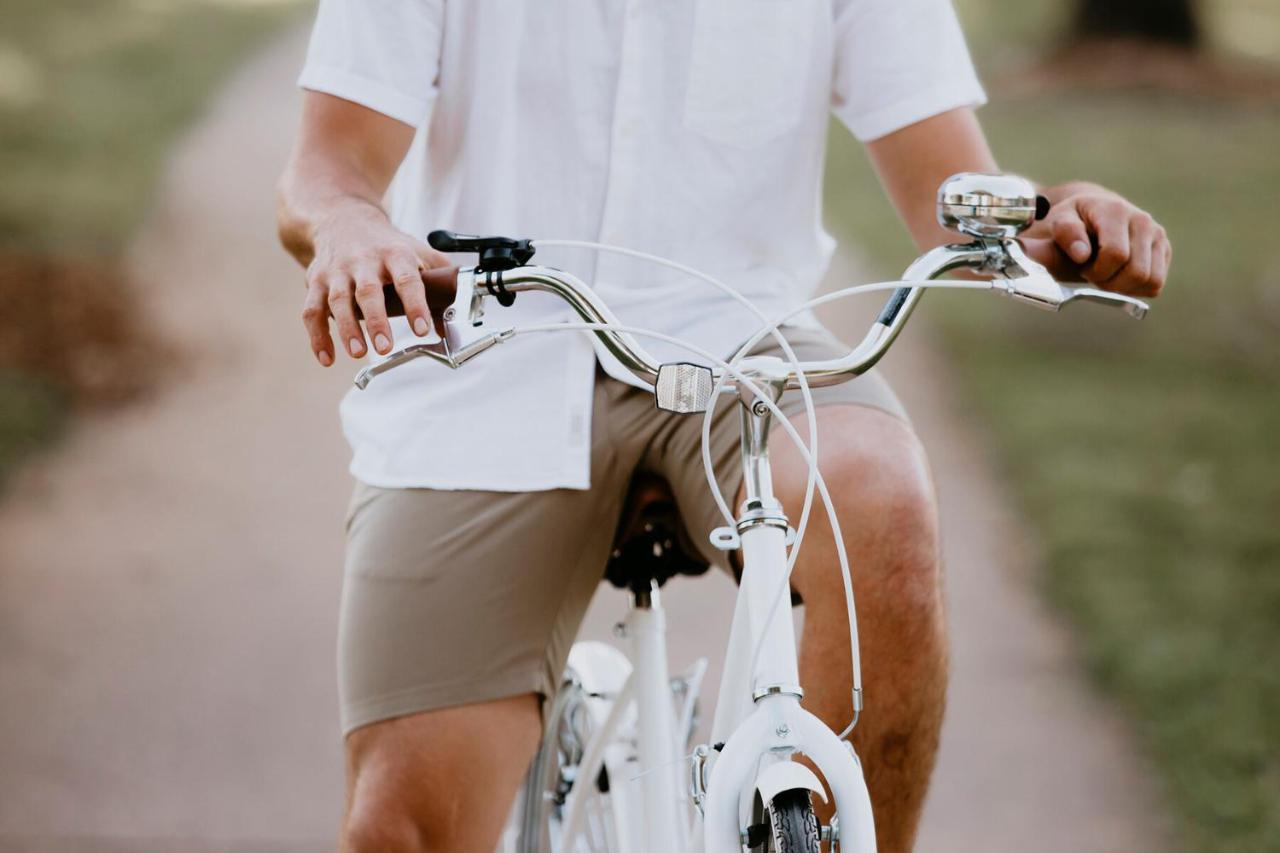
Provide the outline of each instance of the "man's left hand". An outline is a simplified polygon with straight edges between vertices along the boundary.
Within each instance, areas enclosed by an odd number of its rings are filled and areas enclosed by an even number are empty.
[[[1073,183],[1045,189],[1045,195],[1052,201],[1048,216],[1025,233],[1022,241],[1030,257],[1043,264],[1060,280],[1085,280],[1104,289],[1136,296],[1151,297],[1158,295],[1167,277],[1172,251],[1165,229],[1148,213],[1114,192],[1093,184]]]

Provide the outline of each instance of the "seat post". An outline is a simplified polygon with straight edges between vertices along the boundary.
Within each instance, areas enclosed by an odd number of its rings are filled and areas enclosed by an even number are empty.
[[[646,586],[639,582],[631,588],[633,608],[640,610],[651,610],[661,608],[659,583],[655,580],[649,579]]]
[[[678,799],[672,794],[681,790],[682,764],[675,740],[676,720],[667,655],[665,614],[661,607],[657,581],[649,581],[647,591],[639,582],[632,587],[634,608],[628,613],[625,624],[633,668],[631,676],[638,715],[636,752],[640,797],[647,826],[643,829],[648,835],[644,850],[684,850],[683,817],[678,810]]]

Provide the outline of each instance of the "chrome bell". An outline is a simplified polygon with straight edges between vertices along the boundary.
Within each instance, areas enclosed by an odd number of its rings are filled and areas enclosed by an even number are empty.
[[[940,186],[937,197],[937,220],[944,228],[973,237],[1003,239],[1011,239],[1028,228],[1047,211],[1047,202],[1038,198],[1035,186],[1031,181],[1016,175],[1004,174],[960,173],[947,178]]]

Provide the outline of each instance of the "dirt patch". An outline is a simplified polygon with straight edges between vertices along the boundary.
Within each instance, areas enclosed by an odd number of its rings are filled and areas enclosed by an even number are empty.
[[[1151,90],[1223,101],[1280,106],[1280,69],[1274,64],[1228,57],[1208,52],[1124,39],[1107,39],[1071,43],[1049,54],[1035,65],[997,76],[992,87],[1004,96],[1026,96],[1048,91],[1076,90],[1099,91]]]
[[[0,250],[0,371],[32,377],[56,387],[76,403],[92,405],[117,404],[137,397],[156,382],[159,376],[157,347],[169,351],[149,328],[139,298],[114,261],[106,260],[56,258],[19,250]]]

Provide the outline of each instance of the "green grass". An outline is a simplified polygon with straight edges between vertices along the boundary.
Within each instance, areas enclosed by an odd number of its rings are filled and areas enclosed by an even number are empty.
[[[38,382],[19,375],[0,374],[0,473],[10,469],[21,457],[46,445],[56,437],[65,421],[66,401],[46,383]]]
[[[297,6],[279,2],[203,2],[195,0],[0,0],[0,16],[5,22],[0,45],[0,121],[0,233],[6,243],[59,250],[116,252],[138,224],[175,135],[197,117],[209,96],[233,65],[274,30]]]
[[[108,268],[114,281],[122,249],[142,218],[175,137],[199,115],[210,95],[237,61],[274,31],[298,8],[297,2],[185,0],[0,0],[0,187],[0,251],[49,257],[81,268]],[[75,389],[60,385],[58,377],[33,378],[29,369],[23,378],[0,382],[0,480],[25,452],[55,433]],[[20,318],[0,316],[0,335],[21,335]],[[114,298],[110,293],[86,293],[85,299]],[[0,370],[11,376],[17,366],[0,362]],[[22,287],[22,282],[8,281],[0,287]]]
[[[1075,625],[1086,663],[1100,686],[1126,710],[1163,780],[1184,851],[1280,852],[1280,508],[1280,256],[1275,252],[1274,207],[1280,196],[1280,111],[1205,100],[1173,100],[1148,92],[1106,96],[1052,94],[989,106],[981,115],[1003,166],[1047,182],[1083,176],[1122,190],[1165,222],[1176,249],[1168,290],[1143,324],[1090,306],[1051,316],[1001,301],[947,293],[928,298],[923,309],[940,331],[1010,480],[1044,548],[1043,588]],[[914,254],[878,193],[867,163],[842,131],[833,136],[828,194],[833,225],[867,251],[885,274],[898,271]]]

